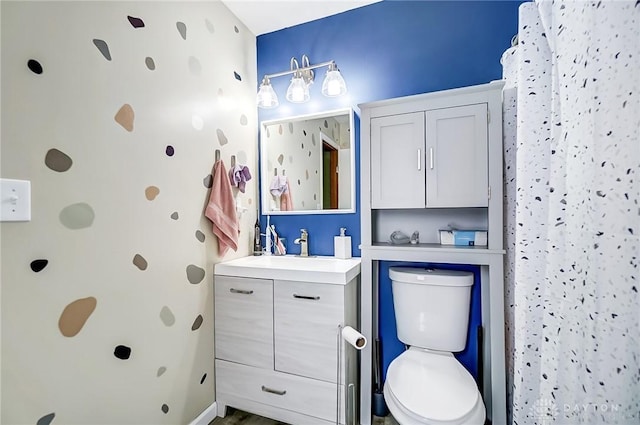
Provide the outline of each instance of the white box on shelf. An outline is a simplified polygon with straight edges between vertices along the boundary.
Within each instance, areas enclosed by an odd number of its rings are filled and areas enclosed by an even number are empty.
[[[479,230],[440,230],[440,243],[443,245],[470,246],[487,246],[487,231]]]

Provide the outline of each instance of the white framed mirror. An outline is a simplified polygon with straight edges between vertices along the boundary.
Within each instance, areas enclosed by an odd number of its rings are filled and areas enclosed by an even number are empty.
[[[355,150],[353,109],[347,108],[319,113],[261,122],[260,130],[261,164],[261,210],[263,215],[355,213]]]

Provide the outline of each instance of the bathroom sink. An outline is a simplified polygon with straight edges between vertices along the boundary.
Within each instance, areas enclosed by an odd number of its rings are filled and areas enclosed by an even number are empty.
[[[313,256],[305,257],[293,255],[283,256],[248,256],[221,263],[215,265],[215,274],[245,277],[322,283],[341,284],[346,284],[360,273],[360,258],[342,259],[329,256]]]

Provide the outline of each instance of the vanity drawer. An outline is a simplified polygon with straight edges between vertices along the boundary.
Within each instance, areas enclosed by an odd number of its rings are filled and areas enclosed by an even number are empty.
[[[258,367],[273,369],[274,360],[273,355],[273,284],[271,280],[234,277],[215,275],[215,357]]]
[[[338,326],[344,323],[344,285],[322,284],[275,280],[274,285],[274,322],[275,370],[336,383],[337,377],[337,344]]]
[[[235,399],[239,398],[295,412],[334,422],[336,418],[337,386],[329,383],[288,374],[243,365],[220,360],[216,360],[216,398],[223,400],[227,397]],[[341,405],[341,423],[344,423],[344,412]]]

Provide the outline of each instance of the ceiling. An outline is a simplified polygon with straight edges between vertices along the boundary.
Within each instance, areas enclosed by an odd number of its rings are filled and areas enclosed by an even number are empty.
[[[244,23],[253,34],[257,36],[346,11],[380,1],[382,0],[221,0],[225,5]]]

